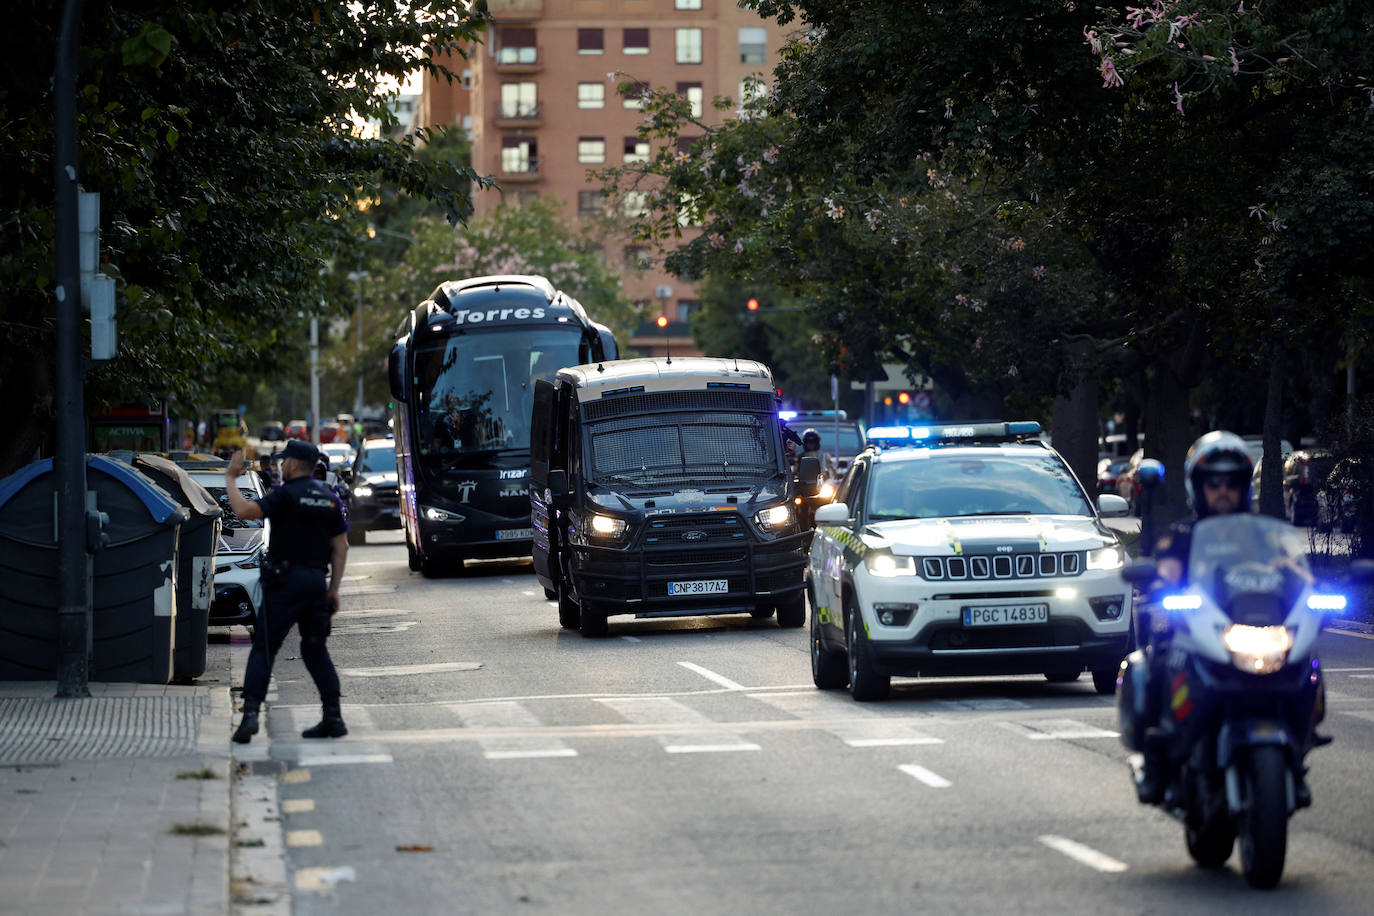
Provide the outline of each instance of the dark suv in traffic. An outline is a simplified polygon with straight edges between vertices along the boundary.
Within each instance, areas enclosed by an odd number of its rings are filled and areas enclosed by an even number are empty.
[[[398,481],[394,439],[364,439],[358,450],[352,466],[350,488],[348,542],[354,545],[365,543],[366,532],[370,530],[400,529],[401,525],[399,512]]]

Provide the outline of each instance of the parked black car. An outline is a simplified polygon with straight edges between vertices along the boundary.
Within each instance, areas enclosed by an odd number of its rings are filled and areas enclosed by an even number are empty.
[[[401,527],[399,510],[398,479],[395,452],[395,439],[364,439],[353,462],[350,481],[351,495],[348,508],[349,518],[348,543],[356,545],[365,543],[366,531],[396,529]]]

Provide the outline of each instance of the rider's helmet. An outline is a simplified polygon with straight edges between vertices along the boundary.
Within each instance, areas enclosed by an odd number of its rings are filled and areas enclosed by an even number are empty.
[[[319,457],[315,464],[312,475],[314,479],[322,481],[327,480],[329,466],[326,458]]]
[[[1209,510],[1202,493],[1204,478],[1213,474],[1222,474],[1230,476],[1243,495],[1240,512],[1249,505],[1249,494],[1253,463],[1247,453],[1244,442],[1238,435],[1225,431],[1212,431],[1197,439],[1190,448],[1185,459],[1185,486],[1188,500],[1199,519],[1208,516]]]
[[[802,441],[804,450],[809,451],[816,451],[820,449],[821,445],[821,438],[819,433],[813,428],[807,428],[802,435]]]

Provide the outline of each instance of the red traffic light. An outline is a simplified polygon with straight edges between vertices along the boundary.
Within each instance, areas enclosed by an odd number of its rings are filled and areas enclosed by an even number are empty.
[[[903,391],[898,394],[898,400],[900,404],[905,405],[909,404],[911,400],[911,396],[909,392]]]
[[[656,323],[659,328],[664,328],[668,325],[669,321],[666,315],[661,315],[656,318]]]
[[[760,306],[758,300],[755,298],[750,298],[747,302],[747,309],[750,311],[757,311]]]

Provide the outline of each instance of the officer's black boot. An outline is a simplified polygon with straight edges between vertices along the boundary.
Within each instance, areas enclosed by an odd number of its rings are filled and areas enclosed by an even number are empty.
[[[247,697],[244,700],[244,708],[242,717],[239,724],[232,737],[233,742],[243,744],[249,743],[251,739],[259,730],[259,717],[261,700]]]
[[[348,732],[347,728],[342,718],[340,704],[338,699],[325,699],[322,704],[323,714],[321,722],[315,726],[302,732],[302,738],[336,738],[345,736]]]

